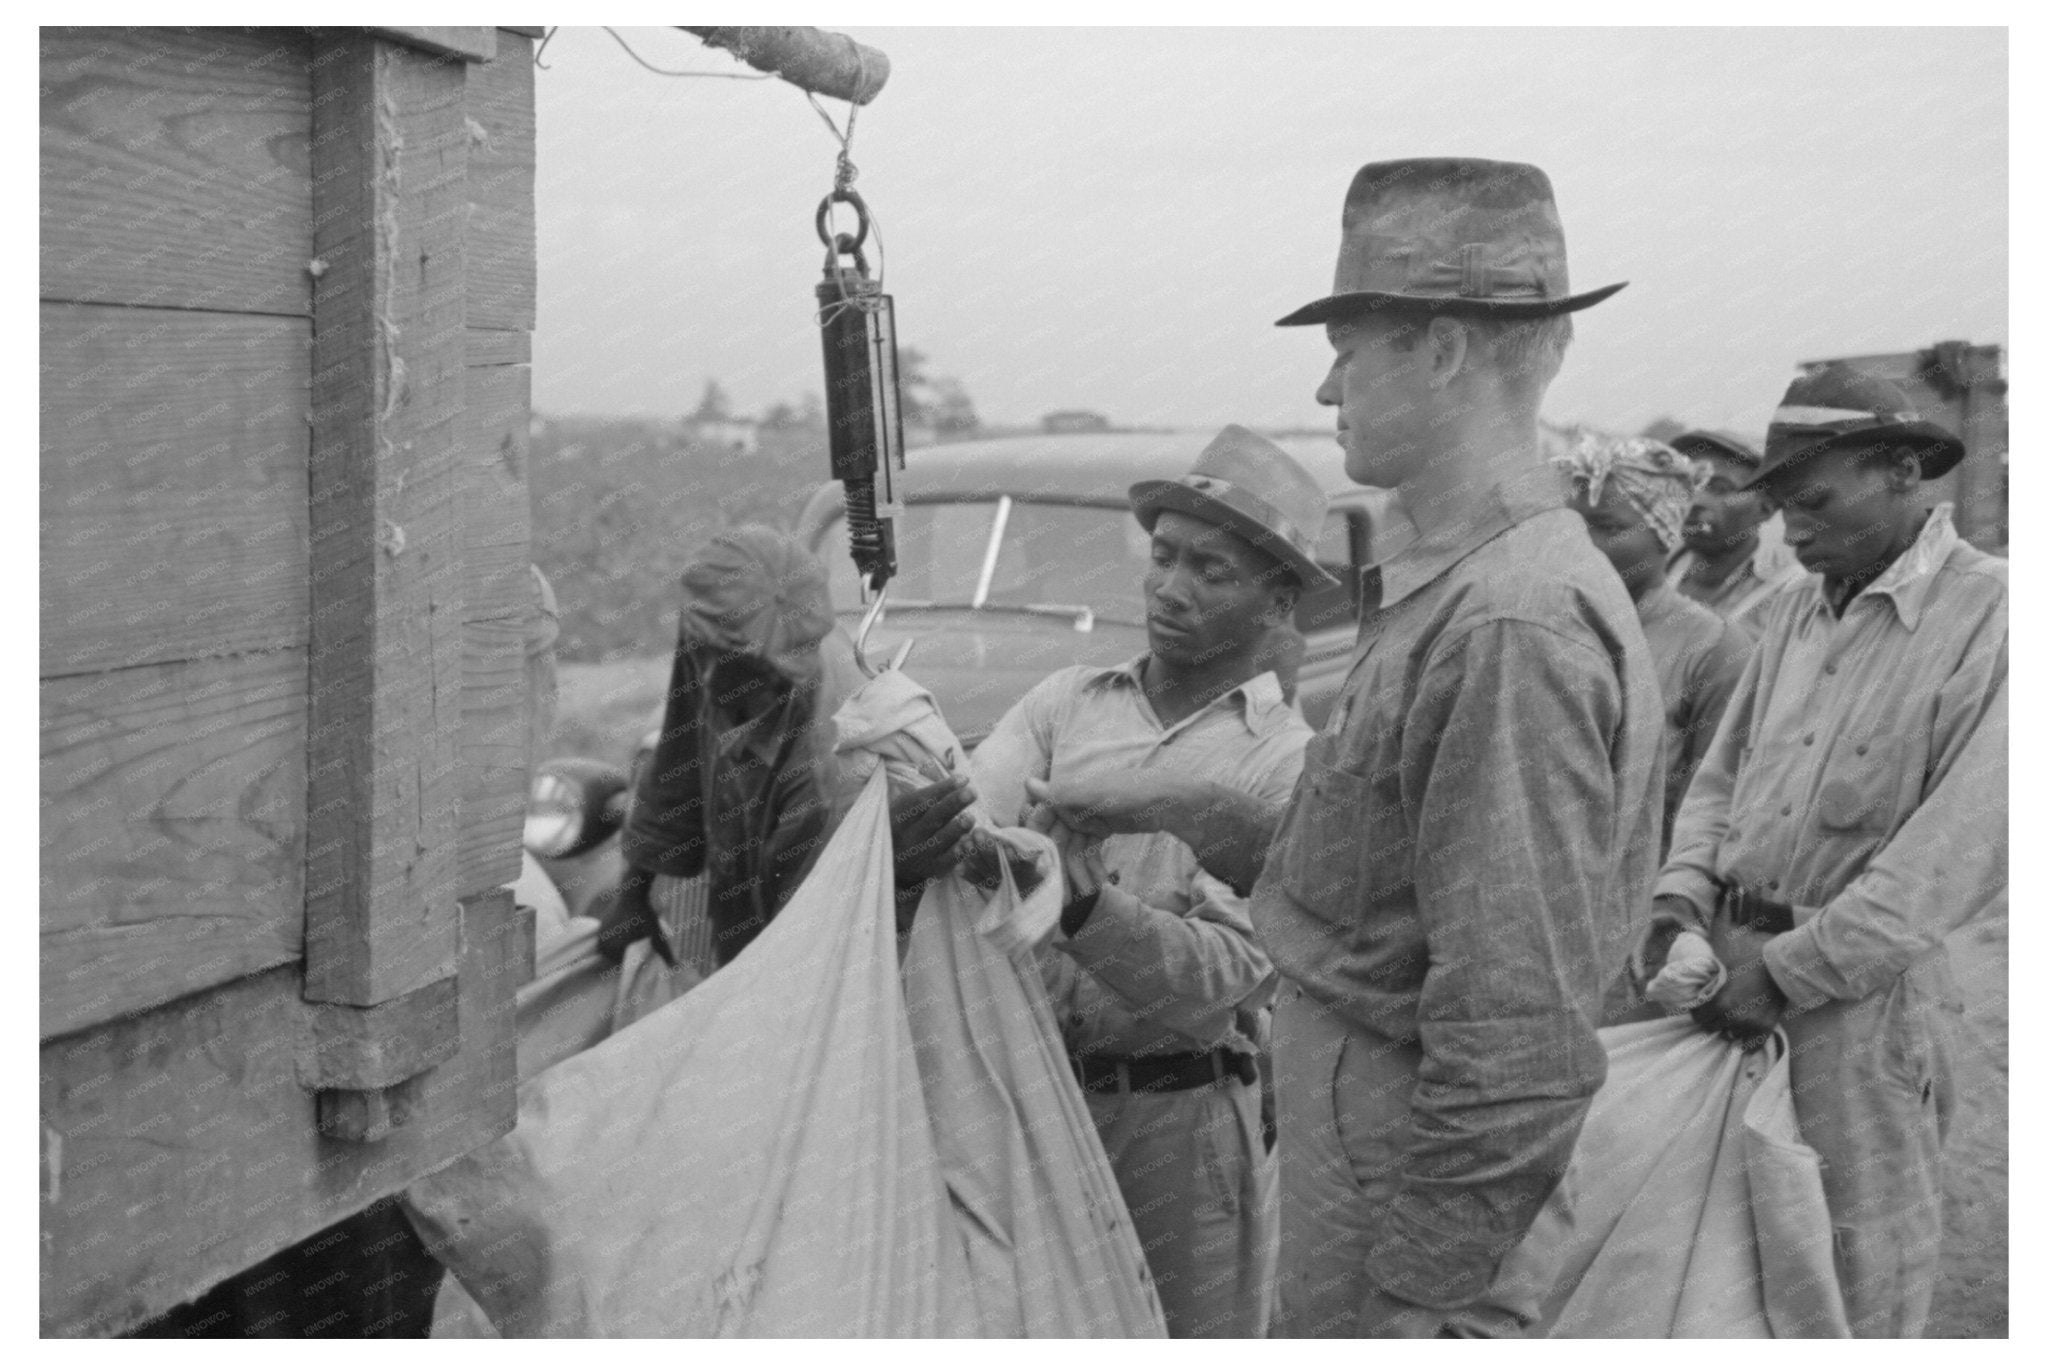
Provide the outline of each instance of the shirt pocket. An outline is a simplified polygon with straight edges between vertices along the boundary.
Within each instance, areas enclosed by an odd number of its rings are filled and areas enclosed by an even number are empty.
[[[1319,738],[1308,746],[1282,867],[1286,889],[1292,899],[1327,922],[1342,923],[1355,918],[1362,902],[1370,805],[1370,783],[1327,761],[1328,741]]]
[[[1837,745],[1821,775],[1814,816],[1821,829],[1833,833],[1883,833],[1890,828],[1898,807],[1902,778],[1901,765],[1906,745],[1900,737],[1875,735],[1859,738],[1844,737]]]

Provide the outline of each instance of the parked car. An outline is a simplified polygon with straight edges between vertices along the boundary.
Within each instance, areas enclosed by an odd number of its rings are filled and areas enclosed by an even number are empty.
[[[1087,433],[1027,435],[926,447],[910,451],[901,493],[906,509],[896,524],[899,571],[866,649],[871,659],[888,659],[905,640],[916,642],[906,670],[932,689],[953,729],[971,748],[1034,683],[1068,664],[1115,665],[1147,650],[1142,580],[1149,563],[1149,538],[1129,511],[1128,489],[1135,481],[1184,475],[1209,437],[1200,433]],[[1359,567],[1398,548],[1413,532],[1390,492],[1355,485],[1344,475],[1342,451],[1330,435],[1277,441],[1322,483],[1331,500],[1316,556],[1348,586]],[[1296,700],[1311,725],[1321,724],[1344,675],[1357,624],[1353,594],[1347,586],[1305,594],[1294,618],[1306,645],[1295,682]],[[847,546],[842,489],[837,482],[820,485],[801,512],[795,535],[828,566],[835,609],[850,633],[865,610]]]

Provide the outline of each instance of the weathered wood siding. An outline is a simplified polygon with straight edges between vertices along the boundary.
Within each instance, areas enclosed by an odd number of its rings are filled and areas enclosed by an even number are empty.
[[[531,970],[531,948],[500,886],[517,875],[525,783],[524,630],[530,601],[526,462],[533,289],[533,30],[183,30],[41,30],[41,1118],[42,1324],[45,1334],[115,1334],[365,1205],[509,1127],[513,1112],[511,993]]]

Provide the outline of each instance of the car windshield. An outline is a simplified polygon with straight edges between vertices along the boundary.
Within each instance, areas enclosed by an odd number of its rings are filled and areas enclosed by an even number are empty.
[[[910,504],[896,522],[898,573],[890,588],[890,605],[1076,612],[1085,609],[1096,619],[1143,624],[1142,577],[1149,563],[1150,538],[1125,508],[1019,501],[1005,497],[987,501]],[[843,516],[827,524],[815,548],[829,566],[834,604],[841,611],[860,611],[860,587],[847,551]]]

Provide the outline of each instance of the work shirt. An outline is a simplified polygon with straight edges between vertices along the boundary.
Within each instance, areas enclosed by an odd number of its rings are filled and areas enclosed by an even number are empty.
[[[1951,994],[1941,940],[2004,894],[2007,874],[2007,565],[1958,539],[1945,503],[1930,513],[1913,545],[1836,617],[1814,576],[1776,598],[1722,726],[1683,806],[1657,893],[1685,898],[1704,921],[1716,903],[1715,879],[1742,882],[1794,907],[1795,928],[1774,938],[1763,951],[1767,969],[1795,1008],[1867,996],[1924,962],[1938,994]]]
[[[1198,1052],[1222,1046],[1249,1053],[1255,1045],[1238,1011],[1256,1009],[1271,988],[1271,962],[1253,937],[1246,898],[1200,868],[1192,849],[1172,834],[1112,834],[1101,845],[1106,882],[1084,926],[1040,955],[1048,991],[1070,1050],[1114,1060]],[[1071,666],[1046,678],[1010,709],[973,754],[973,783],[998,823],[1018,823],[1027,804],[1023,782],[1160,768],[1224,783],[1277,806],[1293,787],[1311,730],[1284,698],[1274,673],[1262,673],[1171,726],[1163,724],[1143,692],[1143,657],[1118,668]]]
[[[1655,666],[1664,706],[1664,813],[1665,847],[1692,775],[1705,755],[1755,642],[1742,628],[1678,594],[1667,582],[1648,592],[1635,606]]]
[[[1399,1175],[1376,1218],[1364,1268],[1381,1289],[1444,1308],[1477,1298],[1563,1173],[1588,1104],[1605,1077],[1605,1053],[1595,1033],[1601,998],[1645,905],[1658,854],[1662,711],[1653,664],[1631,598],[1552,483],[1530,479],[1485,492],[1482,514],[1461,528],[1430,533],[1364,576],[1359,644],[1325,729],[1308,747],[1302,779],[1254,893],[1253,920],[1280,973],[1369,1039],[1421,1046],[1413,1094],[1387,1096],[1408,1129]]]
[[[1745,625],[1753,634],[1762,612],[1772,594],[1787,583],[1804,577],[1806,573],[1783,542],[1782,524],[1775,515],[1759,526],[1758,539],[1749,556],[1720,584],[1710,589],[1686,580],[1686,574],[1699,558],[1690,549],[1682,549],[1667,562],[1667,575],[1679,595],[1707,607],[1725,619]]]

